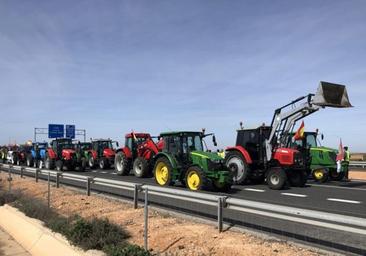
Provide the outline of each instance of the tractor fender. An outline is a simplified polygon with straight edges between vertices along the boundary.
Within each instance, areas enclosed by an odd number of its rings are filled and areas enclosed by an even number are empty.
[[[56,157],[56,155],[54,151],[52,150],[54,149],[48,149],[47,152],[49,156],[51,159],[55,159]]]
[[[89,153],[89,155],[90,153],[93,159],[97,159],[97,152],[95,150],[90,150]]]
[[[228,152],[233,151],[239,151],[243,156],[247,163],[248,164],[252,164],[253,162],[248,152],[244,147],[240,146],[236,146],[234,147],[230,147],[226,148],[227,153]]]
[[[175,158],[169,154],[165,152],[160,152],[153,157],[154,163],[158,158],[163,157],[167,158],[172,166],[172,167],[175,171],[178,167],[178,166],[177,162]]]
[[[124,148],[120,148],[115,151],[116,156],[118,154],[116,153],[123,152],[128,159],[131,159],[132,158],[132,154],[129,148],[127,147],[122,147]]]

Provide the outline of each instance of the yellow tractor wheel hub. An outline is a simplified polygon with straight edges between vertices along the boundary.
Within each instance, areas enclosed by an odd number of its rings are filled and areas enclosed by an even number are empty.
[[[322,179],[324,176],[323,170],[315,170],[314,173],[315,178],[318,180]]]
[[[169,176],[169,170],[167,166],[164,162],[159,162],[157,166],[155,172],[155,177],[158,184],[163,186],[168,182]]]
[[[187,184],[190,190],[198,190],[199,187],[201,182],[200,177],[196,171],[190,171],[187,176]]]

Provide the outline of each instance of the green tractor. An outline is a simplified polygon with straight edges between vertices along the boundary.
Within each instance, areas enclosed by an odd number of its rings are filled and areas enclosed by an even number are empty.
[[[310,176],[310,173],[315,181],[322,182],[326,182],[329,178],[338,181],[343,179],[345,174],[342,168],[338,174],[337,169],[336,158],[338,151],[334,149],[326,147],[320,145],[318,138],[318,132],[305,132],[302,140],[291,142],[298,148],[303,149],[307,148],[310,149],[310,164],[308,172]],[[321,139],[323,139],[323,134],[321,134]]]
[[[191,190],[195,191],[200,190],[207,190],[212,189],[224,192],[230,189],[232,182],[232,178],[229,171],[224,164],[224,159],[216,153],[204,151],[203,142],[203,138],[212,135],[213,144],[217,146],[214,134],[205,134],[203,129],[203,132],[187,131],[181,131],[161,133],[159,137],[163,142],[163,149],[154,157],[155,163],[153,171],[155,180],[160,186],[168,186],[172,185],[177,181],[179,181]]]

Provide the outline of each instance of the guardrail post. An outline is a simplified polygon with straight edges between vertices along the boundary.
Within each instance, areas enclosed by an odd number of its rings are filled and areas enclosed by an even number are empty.
[[[47,197],[48,201],[48,208],[50,208],[50,172],[48,172],[48,193]]]
[[[8,173],[8,179],[7,179],[9,183],[9,187],[8,188],[10,194],[11,191],[11,185],[12,179],[11,172],[12,166],[10,166]]]
[[[145,190],[145,194],[144,211],[144,246],[145,250],[148,250],[148,187],[146,187]]]
[[[223,228],[223,209],[225,206],[225,201],[226,197],[218,197],[217,206],[217,223],[218,231],[221,232],[222,232]]]
[[[56,174],[56,188],[59,188],[60,184],[60,178],[61,174],[62,173],[58,172]]]
[[[35,171],[35,181],[38,182],[39,174],[40,169],[39,171],[38,167]]]
[[[20,177],[23,178],[24,173],[24,169],[26,168],[22,167],[21,166],[20,173]]]
[[[138,193],[141,189],[141,185],[137,184],[134,184],[134,198],[133,196],[134,204],[134,209],[137,209],[138,207]]]
[[[93,178],[91,177],[87,177],[86,189],[87,191],[87,196],[90,196],[91,187],[91,183],[93,180]]]

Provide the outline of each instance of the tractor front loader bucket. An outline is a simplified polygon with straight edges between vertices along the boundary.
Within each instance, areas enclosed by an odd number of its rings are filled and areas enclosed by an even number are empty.
[[[349,100],[346,88],[346,86],[344,85],[337,84],[326,82],[321,81],[317,90],[317,92],[314,97],[312,103],[319,106],[324,107],[347,108],[352,106]]]

